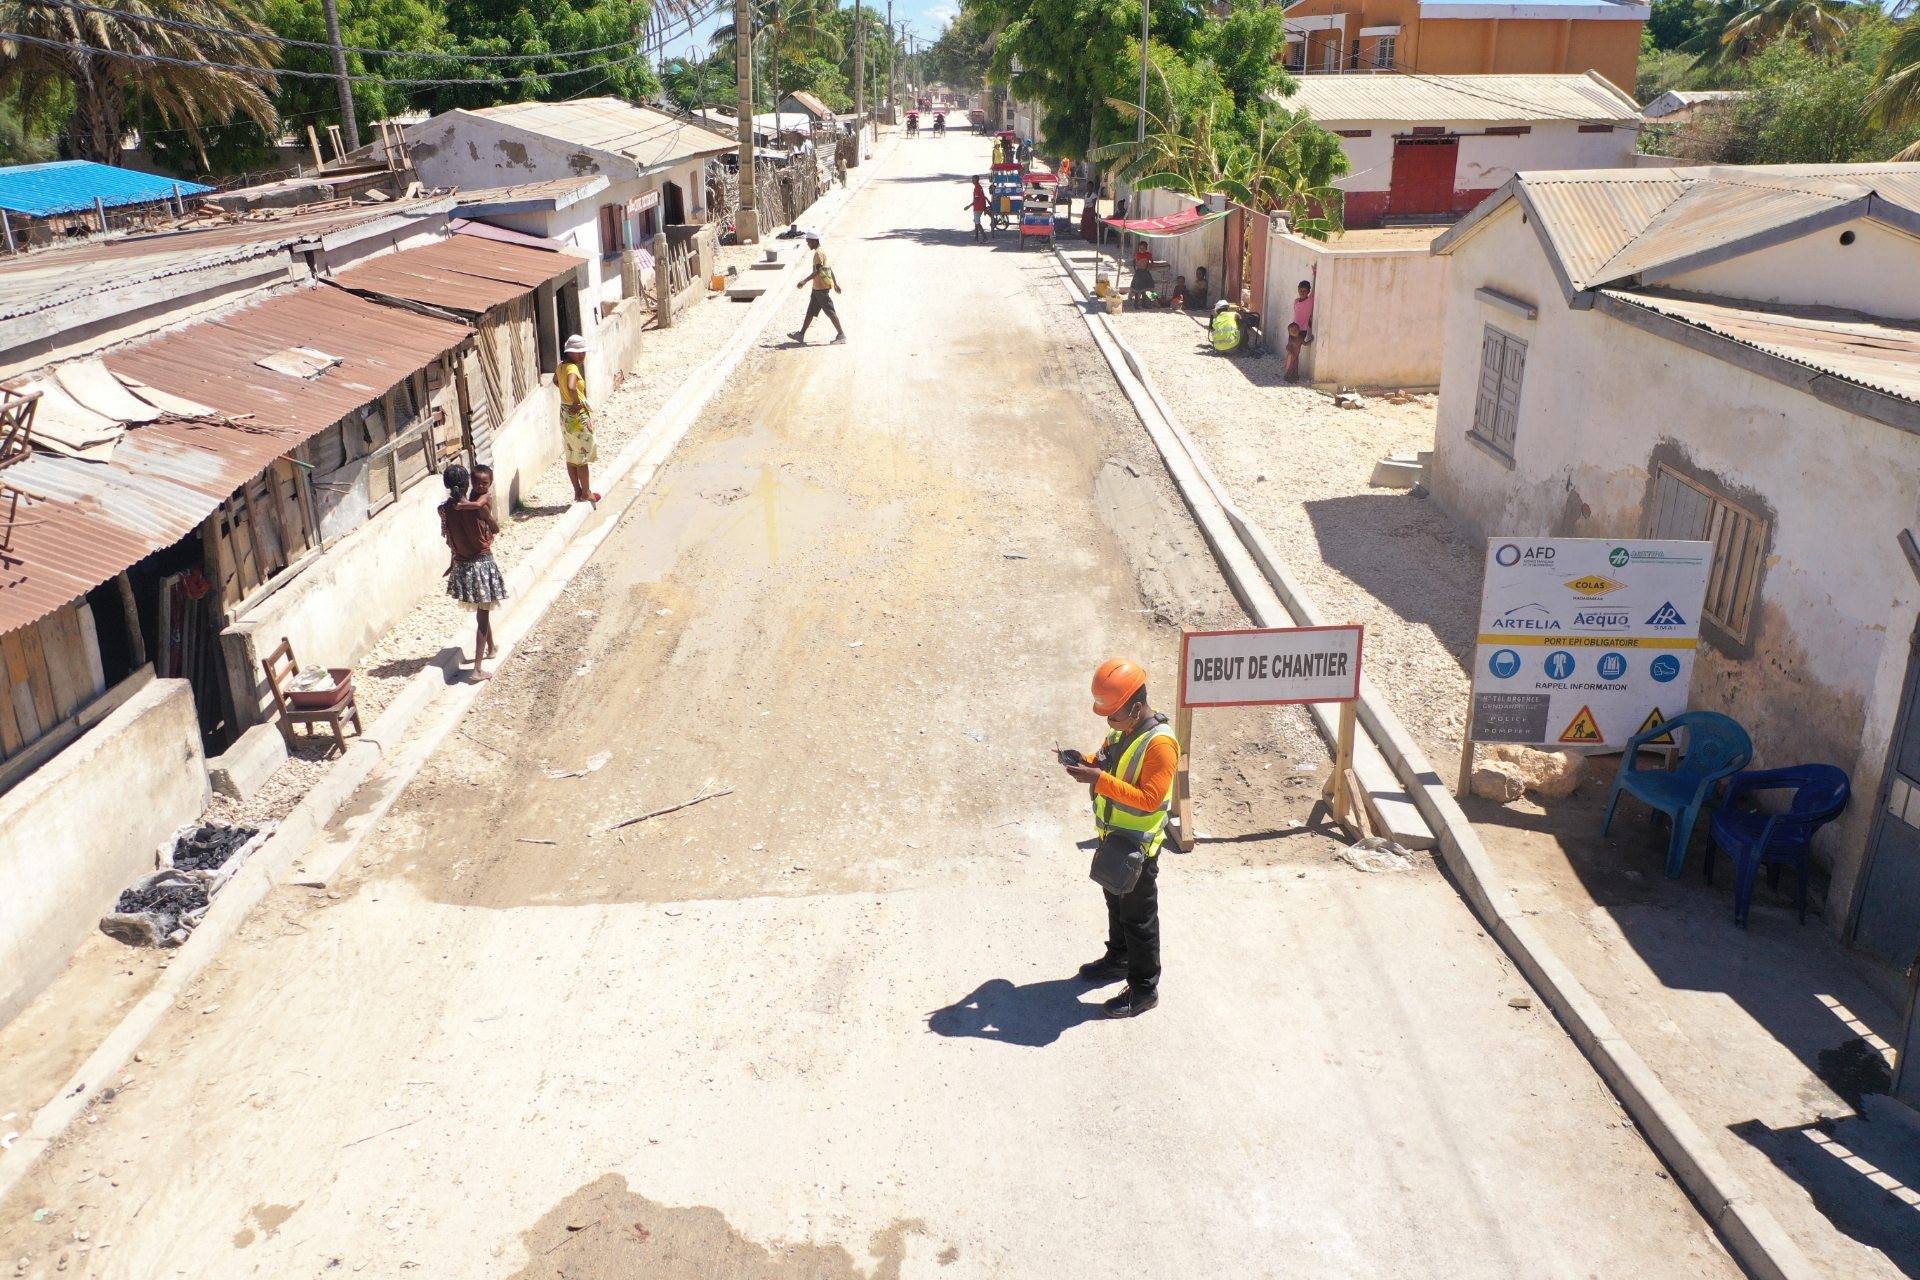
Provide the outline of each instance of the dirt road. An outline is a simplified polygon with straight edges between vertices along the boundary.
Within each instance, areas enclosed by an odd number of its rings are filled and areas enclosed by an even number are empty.
[[[1362,875],[1306,820],[1322,757],[1291,712],[1204,714],[1196,757],[1201,844],[1161,875],[1167,970],[1159,1009],[1111,1023],[1072,971],[1102,945],[1101,898],[1085,876],[1086,796],[1050,762],[1052,742],[1095,743],[1086,683],[1102,657],[1135,654],[1169,687],[1179,628],[1242,621],[1042,254],[970,243],[962,176],[983,165],[983,143],[960,137],[903,144],[834,230],[848,346],[769,337],[364,848],[338,894],[276,893],[136,1064],[3,1208],[0,1247],[31,1276],[66,1276],[853,1277],[1731,1277],[1738,1273],[1551,1017],[1537,1004],[1437,870]],[[731,786],[731,794],[621,829],[623,819]]]

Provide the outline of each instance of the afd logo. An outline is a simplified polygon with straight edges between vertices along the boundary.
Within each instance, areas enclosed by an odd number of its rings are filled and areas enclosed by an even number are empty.
[[[1631,614],[1620,610],[1580,610],[1573,615],[1572,625],[1586,630],[1606,632],[1624,632],[1631,627]]]
[[[1648,619],[1645,625],[1661,627],[1679,627],[1687,625],[1685,620],[1671,602],[1666,602]]]
[[[1523,564],[1530,566],[1551,566],[1554,562],[1556,552],[1553,546],[1522,546],[1508,542],[1499,547],[1495,554],[1496,563],[1503,567],[1510,567]]]
[[[1490,623],[1490,627],[1495,630],[1546,632],[1562,630],[1561,624],[1552,617],[1551,610],[1539,603],[1530,603],[1508,611]]]

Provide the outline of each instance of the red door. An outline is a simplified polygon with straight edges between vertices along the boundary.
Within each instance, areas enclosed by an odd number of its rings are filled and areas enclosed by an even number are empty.
[[[1458,150],[1458,137],[1434,137],[1396,138],[1388,210],[1389,215],[1419,215],[1451,212]]]

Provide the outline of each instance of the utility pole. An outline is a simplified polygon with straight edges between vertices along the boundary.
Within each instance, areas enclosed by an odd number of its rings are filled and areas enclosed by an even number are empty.
[[[323,0],[327,38],[330,45],[348,151],[359,150],[360,141],[346,59],[341,34],[336,0]]]
[[[897,104],[895,93],[895,67],[898,52],[893,21],[892,0],[888,0],[887,13],[888,61],[888,76],[886,100],[890,125],[896,123],[895,115]]]
[[[755,207],[755,180],[753,154],[753,128],[754,104],[751,56],[752,36],[750,0],[735,0],[736,75],[737,93],[736,119],[739,145],[739,205],[735,215],[736,241],[742,244],[757,244],[759,240],[758,217]]]
[[[854,13],[855,35],[854,65],[856,120],[856,143],[850,167],[857,167],[861,162],[861,134],[866,122],[864,45],[865,28],[861,0],[855,0]]]

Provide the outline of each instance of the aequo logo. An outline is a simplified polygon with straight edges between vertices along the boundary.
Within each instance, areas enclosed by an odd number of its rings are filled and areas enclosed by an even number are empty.
[[[1661,627],[1679,627],[1687,625],[1684,619],[1671,602],[1666,602],[1648,619],[1645,625]]]
[[[1623,610],[1583,609],[1573,614],[1572,625],[1581,629],[1613,632],[1620,632],[1631,628],[1631,615]]]
[[[1609,561],[1611,566],[1617,568],[1625,567],[1629,563],[1630,555],[1627,549],[1623,547],[1616,547],[1609,553]]]
[[[1590,597],[1601,596],[1624,588],[1625,584],[1603,575],[1590,574],[1564,583],[1568,588],[1580,594]]]

